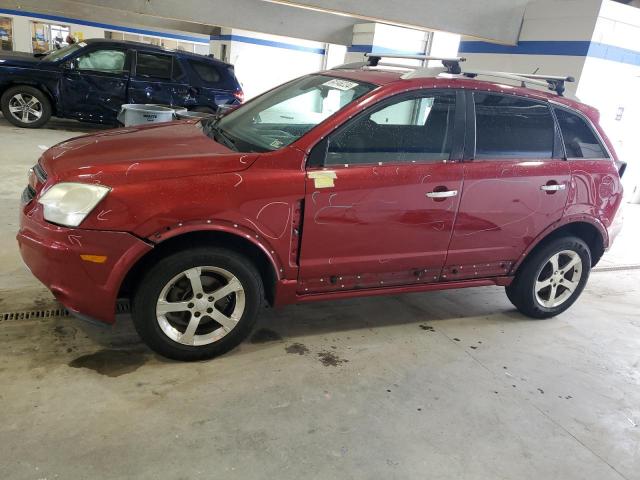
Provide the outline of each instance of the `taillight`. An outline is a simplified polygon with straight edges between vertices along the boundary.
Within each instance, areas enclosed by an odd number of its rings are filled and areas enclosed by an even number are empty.
[[[244,100],[244,92],[241,90],[239,90],[233,93],[234,96],[241,104]]]

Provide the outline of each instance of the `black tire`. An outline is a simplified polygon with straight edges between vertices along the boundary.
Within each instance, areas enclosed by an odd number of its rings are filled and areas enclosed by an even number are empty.
[[[160,260],[148,270],[139,283],[132,302],[132,315],[135,328],[145,343],[156,352],[168,358],[184,361],[194,361],[212,358],[231,350],[250,334],[256,319],[264,297],[262,280],[258,271],[251,261],[234,251],[228,249],[199,247],[175,253]],[[186,345],[170,337],[161,326],[156,311],[157,302],[165,288],[176,276],[194,267],[213,267],[221,269],[235,276],[242,286],[244,307],[240,319],[234,328],[221,338],[210,343],[198,346]],[[202,310],[200,323],[195,332],[208,328],[210,333],[221,326]],[[170,313],[163,318],[166,319],[184,315],[179,321],[189,321],[200,312],[184,312],[176,314]],[[238,302],[238,294],[233,293],[219,301]],[[186,302],[196,297],[188,290],[180,300]],[[186,324],[175,328],[184,334],[186,333]],[[215,277],[215,273],[205,272],[201,275],[210,274]],[[179,282],[188,281],[185,275]],[[205,288],[205,297],[210,295]],[[187,288],[194,284],[189,283]]]
[[[38,128],[48,122],[52,114],[52,109],[51,104],[47,96],[40,90],[31,86],[22,85],[13,87],[5,91],[0,100],[0,104],[4,117],[11,123],[16,126],[23,128]],[[27,98],[35,98],[38,102],[37,107],[34,111],[40,112],[40,117],[36,119],[34,114],[27,113],[27,118],[32,121],[23,121],[15,116],[10,110],[10,102],[17,94],[21,94]]]
[[[584,289],[590,273],[591,265],[591,251],[585,242],[579,238],[572,236],[556,238],[540,248],[533,251],[519,269],[513,282],[506,289],[506,294],[513,305],[522,313],[530,317],[540,319],[553,317],[567,310],[578,298]],[[563,265],[568,265],[571,254],[562,253],[559,258],[559,267],[554,277],[553,266],[549,262],[552,257],[561,252],[572,252],[578,255],[581,261],[579,279],[575,278],[577,267],[570,268],[565,271]],[[566,298],[559,304],[554,307],[551,295],[552,287],[559,297],[566,294]],[[536,284],[538,280],[550,282],[549,286],[542,290],[543,294],[536,294]],[[571,292],[566,285],[573,285],[572,279],[578,285]],[[542,302],[548,301],[551,306],[545,306]]]

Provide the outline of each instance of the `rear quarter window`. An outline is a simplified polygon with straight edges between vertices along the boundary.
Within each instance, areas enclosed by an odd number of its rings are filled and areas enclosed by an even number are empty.
[[[600,159],[609,157],[606,151],[587,122],[581,116],[560,108],[554,108],[555,112],[562,135],[565,147],[567,158]]]

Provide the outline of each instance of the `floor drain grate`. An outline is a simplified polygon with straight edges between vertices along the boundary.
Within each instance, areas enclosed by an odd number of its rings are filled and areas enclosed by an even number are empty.
[[[56,308],[41,310],[20,311],[14,312],[6,312],[0,313],[0,321],[21,320],[25,320],[43,318],[68,317],[70,314],[68,310],[62,307]]]

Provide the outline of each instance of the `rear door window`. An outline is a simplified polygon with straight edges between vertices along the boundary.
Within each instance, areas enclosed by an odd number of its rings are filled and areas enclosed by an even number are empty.
[[[584,158],[588,159],[603,158],[608,158],[608,155],[592,130],[584,119],[577,115],[563,109],[557,108],[554,109],[563,137],[567,158]]]
[[[143,77],[164,80],[162,79],[169,80],[172,78],[172,62],[173,57],[170,55],[158,54],[146,52],[137,52],[136,73],[137,77]]]
[[[514,96],[486,93],[473,93],[476,115],[476,148],[475,159],[514,159],[525,158],[552,159],[555,135],[555,124],[549,107],[545,104]]]
[[[203,82],[210,84],[215,84],[219,82],[221,78],[220,74],[215,66],[205,62],[201,62],[193,60],[190,60],[189,63],[192,68]]]

